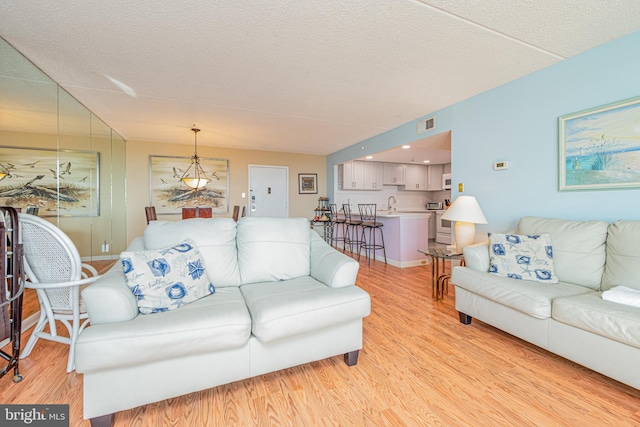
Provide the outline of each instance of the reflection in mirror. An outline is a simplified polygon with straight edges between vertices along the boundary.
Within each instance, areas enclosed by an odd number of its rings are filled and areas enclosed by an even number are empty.
[[[124,185],[125,179],[125,140],[4,40],[0,38],[0,133],[0,168],[9,169],[11,173],[0,182],[0,205],[19,207],[40,207],[38,214],[61,228],[75,243],[83,260],[106,260],[117,257],[126,246]],[[18,155],[21,161],[8,161]]]

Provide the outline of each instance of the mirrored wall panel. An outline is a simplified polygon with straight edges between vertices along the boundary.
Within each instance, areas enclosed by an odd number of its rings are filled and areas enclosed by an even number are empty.
[[[67,233],[77,246],[83,260],[104,260],[117,258],[126,245],[125,214],[125,140],[4,40],[0,38],[0,142],[0,176],[7,174],[0,181],[0,206],[11,206],[21,208],[22,212],[32,212],[54,223]]]

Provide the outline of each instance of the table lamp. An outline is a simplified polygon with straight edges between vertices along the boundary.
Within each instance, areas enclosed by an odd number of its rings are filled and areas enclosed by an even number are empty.
[[[461,195],[456,198],[453,203],[442,216],[442,220],[455,221],[454,233],[456,245],[456,252],[461,253],[463,247],[468,246],[474,243],[475,235],[475,224],[487,224],[487,221],[475,197]]]

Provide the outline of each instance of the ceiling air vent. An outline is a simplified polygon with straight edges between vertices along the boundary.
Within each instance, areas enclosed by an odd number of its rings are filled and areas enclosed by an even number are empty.
[[[434,128],[435,128],[435,117],[432,117],[418,122],[417,127],[417,133],[420,134],[428,131]]]

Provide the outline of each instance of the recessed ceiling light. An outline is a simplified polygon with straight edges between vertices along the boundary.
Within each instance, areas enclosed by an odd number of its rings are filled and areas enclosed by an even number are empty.
[[[431,161],[429,160],[424,160],[423,163],[428,163]]]
[[[366,159],[371,159],[374,157],[372,156],[366,156]]]
[[[402,147],[403,149],[407,149],[410,148],[410,145],[403,145]]]

